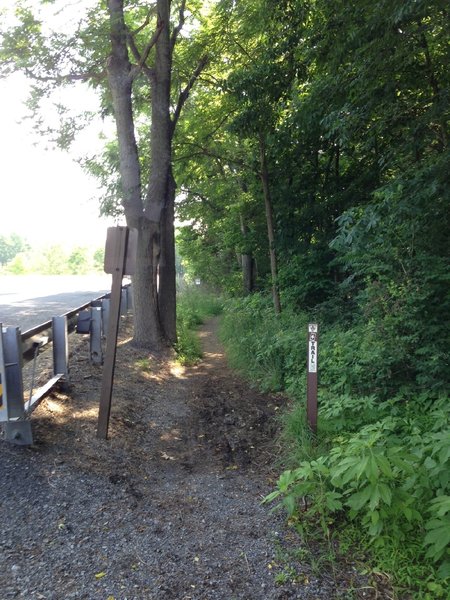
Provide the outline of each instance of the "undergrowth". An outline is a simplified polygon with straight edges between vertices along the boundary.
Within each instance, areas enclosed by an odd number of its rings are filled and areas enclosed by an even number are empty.
[[[418,385],[417,381],[395,378],[393,371],[400,360],[393,340],[386,340],[384,357],[373,323],[361,321],[353,324],[333,324],[321,329],[319,355],[319,425],[317,439],[310,435],[304,421],[304,399],[306,395],[306,346],[307,316],[286,310],[278,317],[274,316],[269,300],[254,296],[229,302],[226,307],[221,334],[233,366],[265,390],[286,390],[293,399],[294,409],[285,417],[284,438],[288,453],[286,464],[289,468],[282,473],[275,489],[265,500],[279,502],[305,538],[337,539],[343,549],[347,544],[365,554],[367,564],[390,574],[399,595],[426,599],[446,598],[450,579],[450,413],[448,399],[441,386]]]
[[[178,296],[177,301],[177,335],[178,339],[175,348],[177,355],[177,360],[183,365],[193,365],[201,359],[202,354],[199,340],[195,332],[198,327],[209,317],[220,314],[222,310],[222,305],[221,301],[217,296],[202,289],[192,287],[184,289]]]

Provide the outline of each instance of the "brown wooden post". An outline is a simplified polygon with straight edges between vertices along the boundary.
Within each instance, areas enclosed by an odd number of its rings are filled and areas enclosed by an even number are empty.
[[[112,283],[105,357],[103,370],[97,432],[97,437],[101,439],[107,439],[110,414],[116,354],[117,340],[120,318],[120,310],[122,282],[125,271],[126,256],[129,231],[127,227],[108,228],[108,232],[105,253],[105,271],[112,274]]]
[[[311,430],[315,435],[317,432],[317,426],[318,404],[317,398],[318,384],[318,324],[308,324],[308,353],[307,376],[307,420]]]

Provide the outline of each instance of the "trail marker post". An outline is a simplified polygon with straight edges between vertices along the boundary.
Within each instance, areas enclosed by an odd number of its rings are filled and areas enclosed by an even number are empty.
[[[97,431],[97,437],[101,439],[107,439],[109,423],[115,366],[118,333],[121,309],[122,287],[122,280],[124,275],[133,275],[134,271],[137,243],[137,231],[120,226],[108,228],[106,241],[104,269],[106,273],[112,274],[112,283],[108,319],[108,326],[106,340],[106,349],[103,370]]]
[[[307,405],[306,409],[307,415],[307,420],[311,430],[315,435],[317,432],[317,426],[318,404],[317,398],[318,384],[318,324],[308,324],[308,344],[307,353],[308,357],[307,368]]]

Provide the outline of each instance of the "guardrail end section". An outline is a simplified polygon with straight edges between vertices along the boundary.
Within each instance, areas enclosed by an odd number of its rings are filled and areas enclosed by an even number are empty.
[[[4,357],[3,348],[3,326],[0,322],[0,422],[6,421],[8,418],[7,400],[6,389],[6,373]]]
[[[2,424],[3,428],[5,441],[18,445],[33,445],[33,439],[31,425],[31,421],[24,419],[26,420],[9,421]]]
[[[0,356],[1,396],[0,416],[2,421],[24,417],[22,366],[22,355],[20,329],[16,327],[2,327],[0,328],[1,346]]]

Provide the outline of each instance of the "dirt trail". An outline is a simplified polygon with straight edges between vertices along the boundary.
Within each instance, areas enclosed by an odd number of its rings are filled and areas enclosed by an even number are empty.
[[[340,585],[330,576],[313,577],[309,564],[290,563],[283,549],[291,533],[284,529],[282,515],[275,516],[261,501],[274,483],[272,468],[276,454],[277,415],[283,402],[281,397],[257,393],[228,369],[216,334],[217,320],[213,320],[200,330],[205,359],[196,367],[182,368],[169,359],[155,359],[129,347],[129,326],[123,326],[118,354],[109,440],[105,442],[95,438],[101,370],[87,364],[87,342],[82,345],[72,359],[71,394],[56,393],[42,404],[32,417],[36,446],[27,450],[0,444],[1,515],[0,520],[0,598],[115,600],[241,599],[338,598]],[[349,585],[347,575],[341,585]]]

